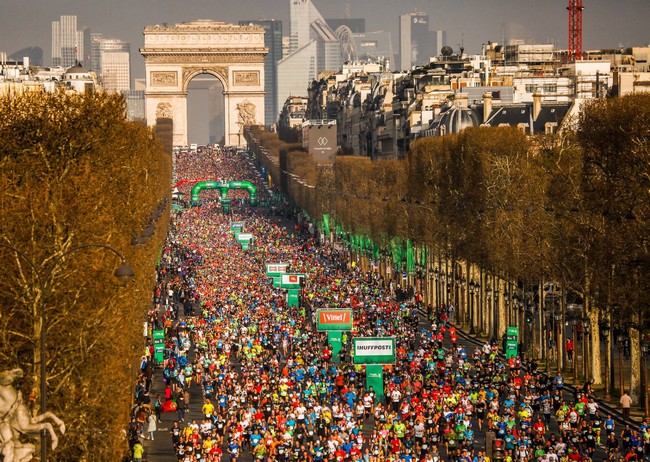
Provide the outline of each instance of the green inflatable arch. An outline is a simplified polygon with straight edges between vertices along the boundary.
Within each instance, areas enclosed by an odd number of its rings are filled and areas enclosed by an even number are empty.
[[[195,184],[191,191],[191,202],[192,206],[197,206],[199,203],[199,196],[201,191],[205,189],[218,189],[220,192],[222,200],[228,198],[228,191],[231,189],[245,189],[249,192],[251,205],[256,207],[258,204],[257,189],[250,181],[231,181],[227,183],[222,183],[214,181],[203,181]]]

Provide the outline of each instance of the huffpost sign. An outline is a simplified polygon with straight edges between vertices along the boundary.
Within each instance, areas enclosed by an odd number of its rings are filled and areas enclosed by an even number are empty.
[[[367,337],[365,338],[354,338],[352,347],[353,355],[353,363],[361,365],[374,365],[395,364],[395,338],[389,337]]]

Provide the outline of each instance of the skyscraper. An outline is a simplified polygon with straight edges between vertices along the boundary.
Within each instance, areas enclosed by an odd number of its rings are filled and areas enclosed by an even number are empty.
[[[421,12],[404,14],[400,16],[399,26],[400,48],[400,69],[407,70],[416,65],[422,65],[428,63],[430,58],[438,54],[435,33],[430,30],[429,19],[429,15]]]
[[[110,92],[120,92],[130,90],[130,57],[128,52],[120,51],[104,51],[102,54],[102,68],[101,73],[105,91]]]
[[[54,66],[70,67],[79,62],[83,64],[84,60],[84,47],[85,43],[84,34],[90,30],[81,31],[77,30],[77,17],[72,15],[65,15],[60,17],[60,21],[52,21],[52,62]]]
[[[277,73],[277,63],[283,58],[282,33],[282,21],[273,19],[268,20],[250,20],[240,21],[240,25],[246,25],[250,24],[264,27],[265,33],[265,47],[268,48],[268,53],[265,58],[265,125],[269,126],[275,123],[279,114],[279,108],[277,104],[277,84],[278,80]]]
[[[283,107],[285,100],[290,96],[306,96],[307,88],[311,81],[317,78],[318,73],[328,70],[337,71],[341,68],[342,60],[342,49],[340,40],[310,0],[290,0],[290,37],[289,54],[281,59],[278,64],[278,84],[277,107]]]
[[[102,72],[102,54],[105,52],[121,52],[130,53],[130,44],[121,40],[115,39],[106,39],[99,33],[93,33],[91,39],[91,56],[90,69],[99,74]]]
[[[91,59],[90,68],[99,75],[106,91],[125,91],[130,89],[130,44],[121,40],[113,39],[104,39],[101,34],[93,33],[91,43]]]

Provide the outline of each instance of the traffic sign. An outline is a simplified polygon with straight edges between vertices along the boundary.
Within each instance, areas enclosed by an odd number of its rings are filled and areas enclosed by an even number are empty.
[[[352,347],[353,355],[353,363],[362,365],[365,364],[394,364],[396,351],[395,344],[395,338],[391,337],[367,337],[363,338],[354,338]]]
[[[319,309],[317,312],[317,329],[320,331],[348,331],[352,329],[353,323],[353,315],[351,309]]]

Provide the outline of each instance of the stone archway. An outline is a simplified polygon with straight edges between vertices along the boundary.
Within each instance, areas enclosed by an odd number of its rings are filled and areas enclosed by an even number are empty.
[[[173,120],[173,145],[188,145],[187,132],[187,89],[190,81],[199,74],[210,74],[217,78],[224,87],[225,131],[226,145],[242,146],[245,142],[243,135],[244,126],[259,123],[264,120],[264,58],[268,50],[264,45],[264,28],[252,25],[242,26],[208,20],[197,20],[169,26],[147,26],[144,30],[144,47],[139,50],[145,59],[146,81],[145,97],[147,124],[153,126],[159,114],[165,114]]]

